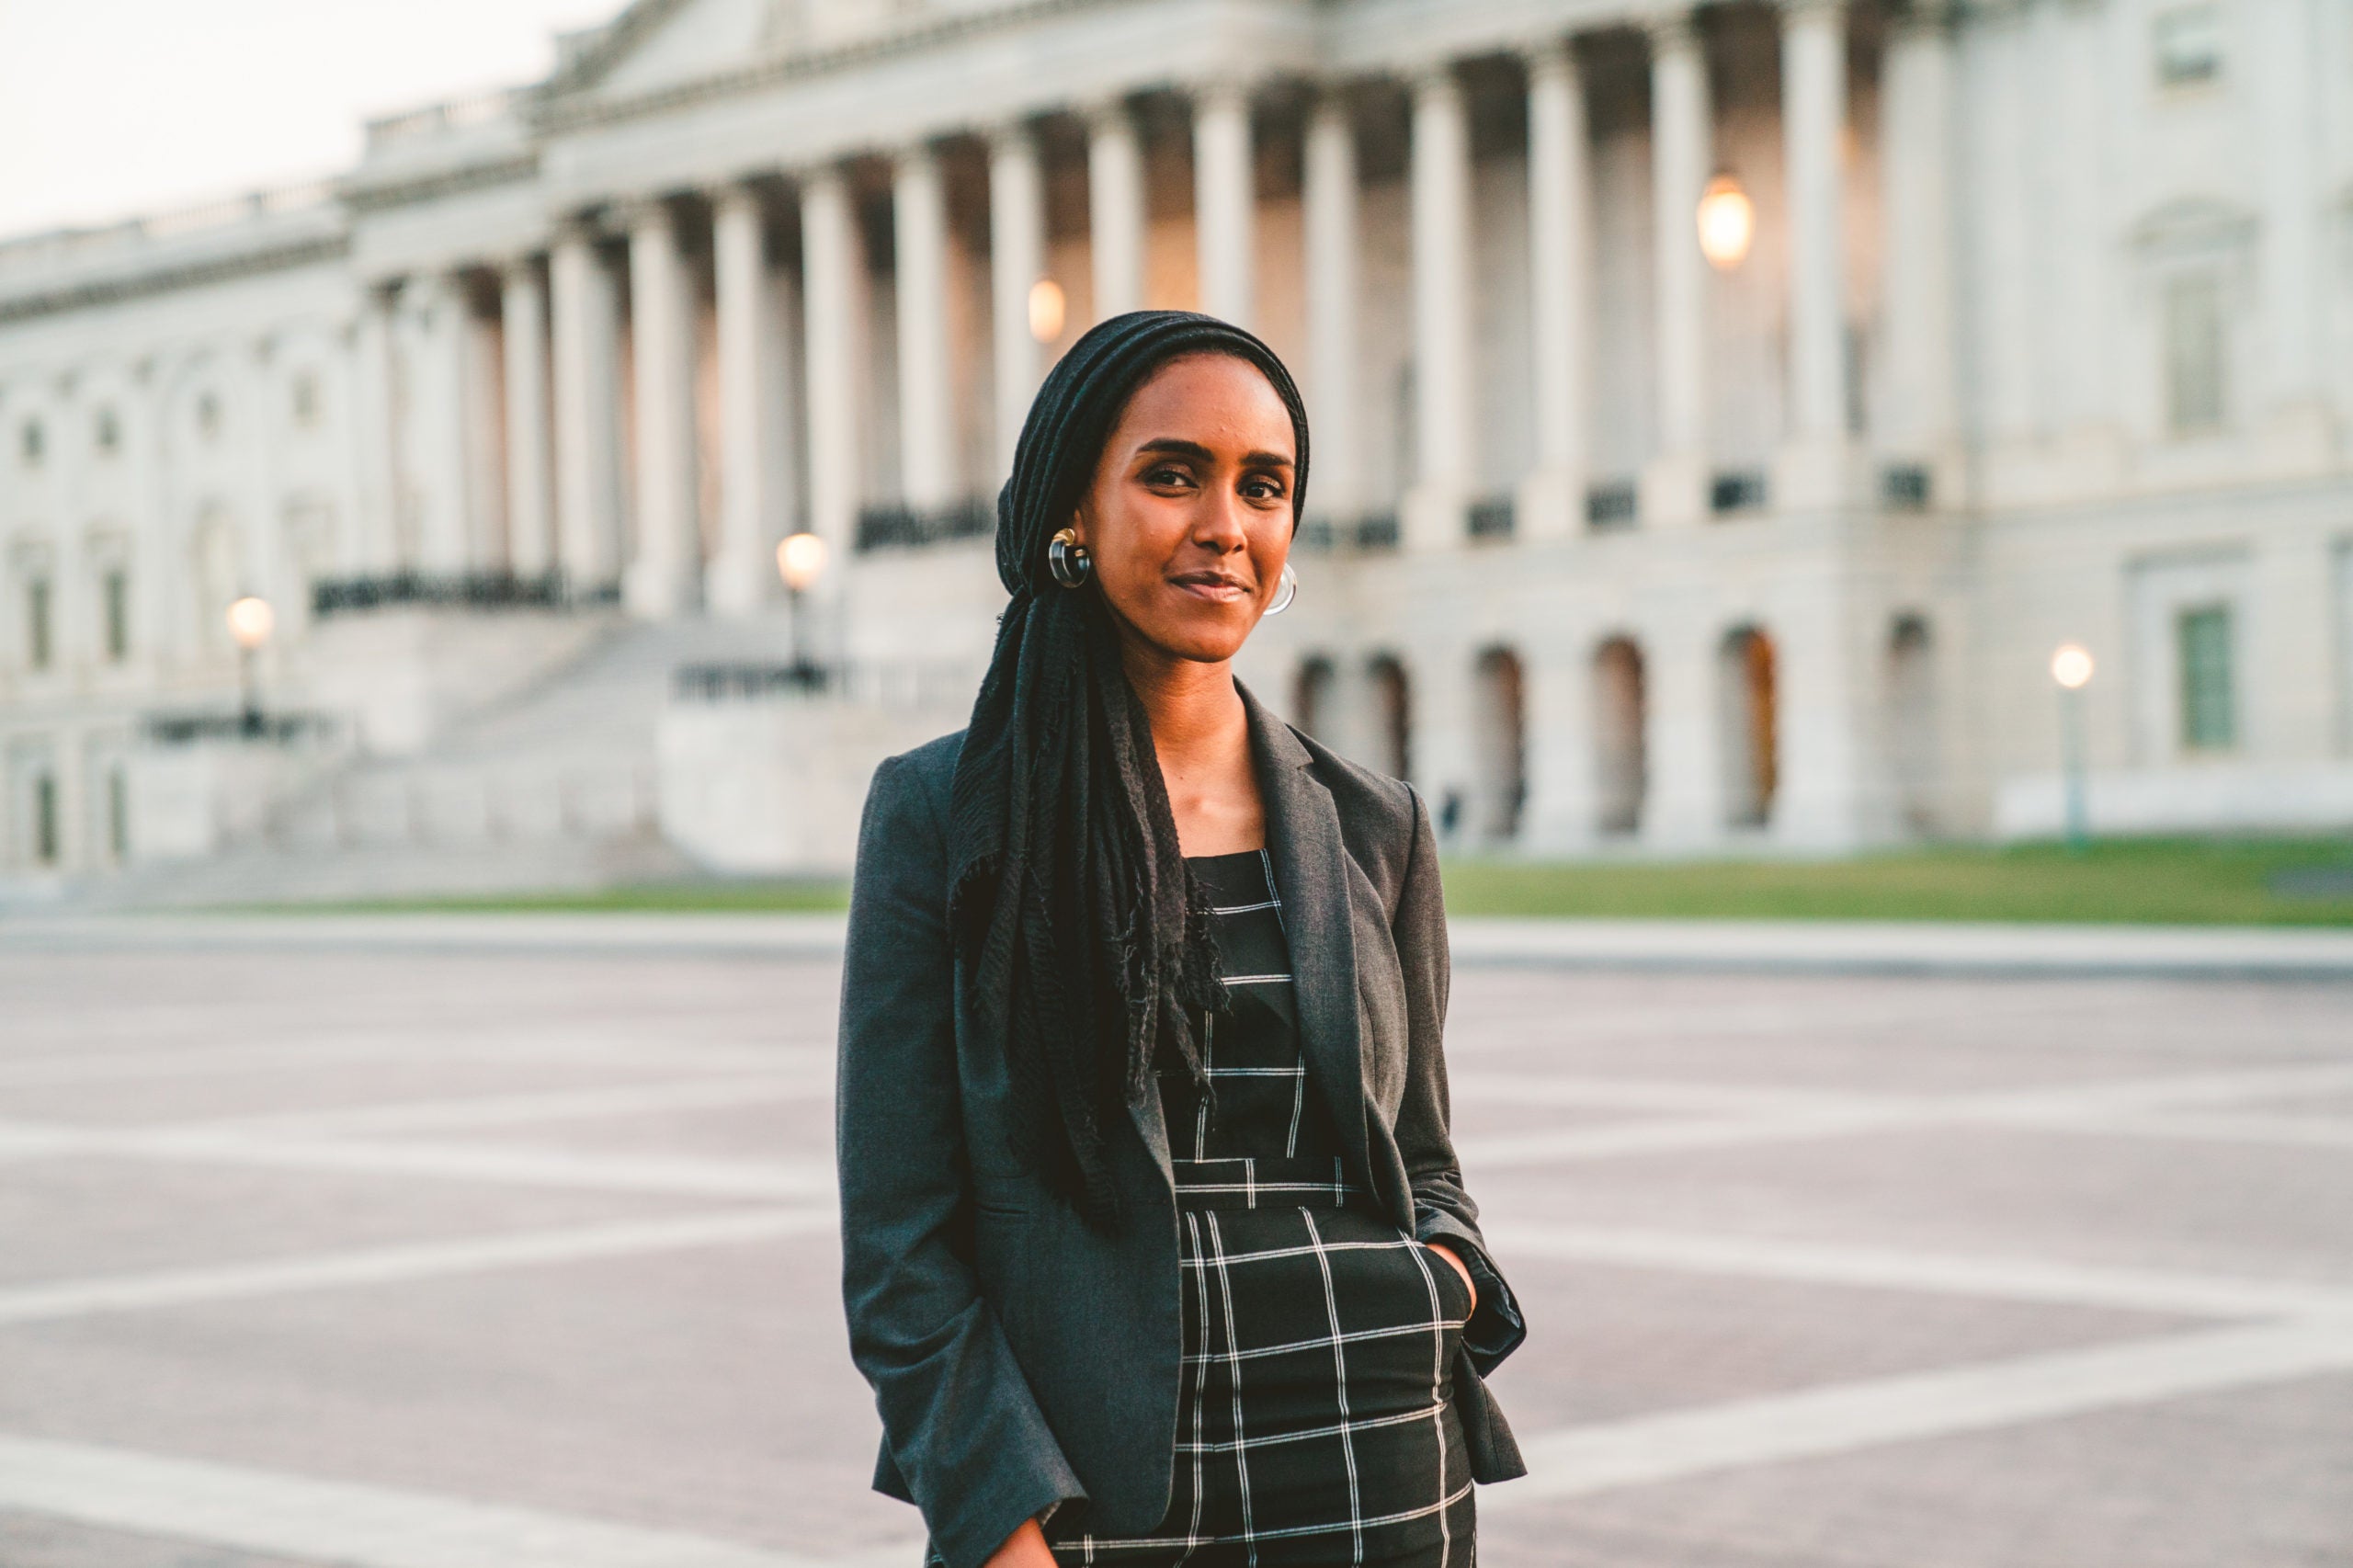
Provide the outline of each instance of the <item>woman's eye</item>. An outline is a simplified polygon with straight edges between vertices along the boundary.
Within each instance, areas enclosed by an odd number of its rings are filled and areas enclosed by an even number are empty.
[[[1145,483],[1155,485],[1180,484],[1188,483],[1189,477],[1184,471],[1171,467],[1160,467],[1148,472],[1144,476]]]
[[[1283,494],[1281,486],[1271,480],[1261,477],[1245,481],[1244,493],[1252,499],[1271,500],[1279,500]]]

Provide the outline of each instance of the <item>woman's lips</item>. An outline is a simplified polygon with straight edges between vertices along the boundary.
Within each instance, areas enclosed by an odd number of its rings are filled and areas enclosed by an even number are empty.
[[[1171,579],[1175,585],[1187,592],[1214,602],[1229,602],[1248,597],[1250,590],[1238,581],[1224,577],[1186,576]]]

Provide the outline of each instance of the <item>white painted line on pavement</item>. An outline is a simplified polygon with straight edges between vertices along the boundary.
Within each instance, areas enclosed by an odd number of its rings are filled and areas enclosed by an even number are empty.
[[[830,1045],[667,1045],[631,1036],[597,1039],[568,1022],[561,1034],[534,1038],[442,1034],[423,1027],[403,1031],[339,1030],[336,1040],[236,1046],[186,1045],[162,1049],[43,1053],[0,1062],[0,1086],[226,1075],[286,1068],[318,1068],[390,1060],[408,1066],[426,1060],[460,1059],[471,1064],[544,1064],[588,1068],[650,1065],[683,1071],[782,1070],[831,1064],[835,1051]]]
[[[2353,1318],[2224,1328],[1844,1383],[1550,1432],[1521,1443],[1530,1474],[1509,1484],[1481,1491],[1482,1515],[1623,1488],[1674,1481],[1731,1470],[1849,1453],[1893,1443],[1982,1431],[2353,1368]]]
[[[73,1154],[410,1176],[585,1190],[771,1200],[826,1199],[834,1194],[833,1161],[772,1162],[638,1156],[511,1147],[492,1143],[250,1139],[197,1131],[55,1128],[0,1125],[0,1157],[21,1158]]]
[[[343,1289],[767,1240],[832,1232],[838,1218],[831,1209],[755,1210],[522,1232],[448,1241],[307,1254],[254,1262],[103,1276],[0,1288],[0,1325],[329,1289]]]
[[[2353,934],[2324,928],[2001,924],[1990,922],[1885,922],[1489,917],[1454,918],[1449,931],[1455,962],[1577,968],[1810,973],[2150,977],[2163,979],[2353,978]],[[12,952],[281,950],[444,953],[494,958],[507,954],[741,956],[838,960],[847,915],[806,913],[468,913],[244,915],[222,912],[195,916],[161,914],[10,918],[3,927]]]
[[[728,1108],[832,1095],[830,1063],[824,1071],[767,1071],[713,1078],[385,1102],[330,1109],[278,1113],[169,1123],[170,1131],[210,1134],[332,1134],[429,1129],[449,1131],[701,1109]]]
[[[2353,1283],[2341,1287],[2299,1281],[1849,1244],[1778,1241],[1639,1227],[1570,1225],[1495,1218],[1483,1227],[1500,1257],[1532,1256],[1699,1273],[2184,1315],[2234,1317],[2353,1315]]]
[[[378,1485],[332,1481],[93,1445],[0,1436],[0,1507],[115,1528],[351,1568],[869,1568],[919,1561],[921,1539],[884,1543],[847,1558],[811,1558],[679,1532],[620,1525],[568,1515]]]

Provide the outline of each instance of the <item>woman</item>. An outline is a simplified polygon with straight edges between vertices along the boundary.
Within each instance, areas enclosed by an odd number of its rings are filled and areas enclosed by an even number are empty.
[[[1115,317],[1086,333],[1050,373],[1029,415],[998,508],[997,569],[1011,596],[968,729],[883,762],[869,790],[858,854],[843,992],[837,1119],[846,1300],[854,1359],[875,1389],[885,1431],[874,1486],[919,1506],[943,1568],[1049,1568],[1052,1563],[1372,1563],[1454,1568],[1472,1562],[1471,1483],[1523,1473],[1516,1447],[1480,1381],[1524,1335],[1517,1303],[1486,1256],[1450,1143],[1440,1037],[1449,966],[1434,835],[1418,793],[1343,759],[1275,718],[1233,676],[1230,662],[1259,619],[1294,590],[1287,560],[1308,475],[1305,413],[1287,370],[1258,338],[1209,316],[1153,311]]]

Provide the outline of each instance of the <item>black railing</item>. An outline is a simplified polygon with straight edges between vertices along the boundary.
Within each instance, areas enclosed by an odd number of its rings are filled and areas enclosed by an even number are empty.
[[[1398,547],[1400,540],[1400,523],[1398,515],[1394,510],[1366,514],[1358,519],[1355,528],[1355,543],[1359,550],[1392,550]]]
[[[1467,532],[1472,539],[1502,540],[1512,538],[1516,530],[1516,508],[1514,497],[1504,495],[1475,500],[1469,506],[1467,516]]]
[[[1590,531],[1608,531],[1634,528],[1639,517],[1639,495],[1636,484],[1629,480],[1594,485],[1588,489],[1586,501],[1586,525]]]
[[[674,691],[679,699],[715,702],[733,699],[750,699],[785,691],[822,692],[829,683],[827,667],[807,660],[789,663],[746,664],[700,664],[679,666],[674,674]]]
[[[202,741],[258,740],[283,744],[299,739],[329,737],[336,731],[336,722],[332,715],[301,711],[273,712],[249,710],[243,712],[154,713],[142,716],[140,728],[147,743],[161,746],[190,745]]]
[[[857,518],[855,546],[860,551],[886,548],[919,548],[948,540],[987,537],[994,533],[996,519],[994,505],[981,496],[972,496],[942,507],[918,508],[898,504],[861,506]]]
[[[1762,509],[1767,505],[1768,492],[1766,476],[1761,471],[1723,471],[1713,477],[1711,486],[1711,507],[1713,512],[1722,514]]]
[[[1891,509],[1913,511],[1926,510],[1930,505],[1932,491],[1931,474],[1927,466],[1920,464],[1893,464],[1883,469],[1881,475],[1881,494],[1883,504]]]
[[[399,606],[422,605],[484,608],[551,608],[611,602],[619,597],[618,585],[574,585],[560,572],[526,575],[506,572],[428,573],[404,571],[318,580],[313,586],[313,613],[321,617]]]

